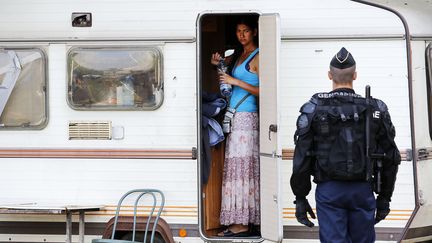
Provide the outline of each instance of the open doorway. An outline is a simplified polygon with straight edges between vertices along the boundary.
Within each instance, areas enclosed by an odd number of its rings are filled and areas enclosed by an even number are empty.
[[[259,14],[250,12],[248,13],[210,13],[202,14],[199,18],[198,24],[199,40],[199,64],[200,100],[204,102],[204,96],[213,96],[220,93],[218,74],[216,66],[212,65],[210,61],[213,53],[217,52],[223,55],[226,50],[232,49],[236,49],[240,44],[237,39],[236,32],[236,25],[240,19],[249,19],[258,23]],[[201,197],[200,226],[204,237],[209,238],[224,238],[216,235],[225,228],[220,222],[222,183],[225,154],[225,139],[214,146],[201,146],[200,175],[201,179],[200,192]],[[225,111],[223,111],[212,118],[222,125]],[[244,236],[259,239],[259,228],[254,227],[252,234]],[[207,131],[202,130],[200,141],[204,139]],[[203,103],[199,104],[202,110]],[[203,114],[201,109],[200,114]]]

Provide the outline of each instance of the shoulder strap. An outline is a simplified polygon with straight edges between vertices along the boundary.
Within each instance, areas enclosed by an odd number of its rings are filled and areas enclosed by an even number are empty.
[[[257,48],[246,58],[247,59],[243,62],[247,64],[249,62],[253,59],[258,52],[259,50],[259,48]]]
[[[235,110],[245,101],[243,100],[247,100],[245,99],[251,95],[250,93],[247,93],[237,104],[234,108]]]

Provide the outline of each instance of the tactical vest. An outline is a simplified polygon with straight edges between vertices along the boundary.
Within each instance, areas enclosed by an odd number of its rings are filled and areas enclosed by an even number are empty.
[[[340,96],[336,95],[329,97],[321,97],[318,95],[316,100],[317,104],[312,123],[314,138],[313,153],[316,159],[315,168],[315,180],[322,181],[327,179],[352,181],[357,180],[366,180],[367,173],[371,173],[371,166],[367,165],[366,150],[366,136],[365,129],[367,109],[366,99],[358,95],[349,93],[349,96]],[[373,133],[375,129],[371,129],[371,134]]]

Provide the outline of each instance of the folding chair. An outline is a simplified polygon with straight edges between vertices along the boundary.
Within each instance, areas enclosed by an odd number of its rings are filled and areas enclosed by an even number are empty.
[[[96,239],[92,240],[92,243],[141,243],[136,241],[135,240],[136,229],[137,221],[136,223],[137,217],[137,206],[140,201],[146,194],[150,195],[153,199],[153,206],[147,220],[146,226],[144,234],[144,243],[146,243],[151,219],[158,203],[158,199],[157,194],[160,198],[159,208],[153,222],[153,226],[151,234],[150,243],[153,243],[157,224],[164,206],[165,200],[164,195],[161,190],[153,189],[136,189],[128,192],[123,195],[119,201],[117,206],[115,218],[113,227],[112,232],[111,239]],[[138,192],[140,194],[136,198],[134,204],[133,228],[132,231],[132,241],[124,240],[114,239],[120,211],[121,206],[125,198],[133,194],[137,195]]]

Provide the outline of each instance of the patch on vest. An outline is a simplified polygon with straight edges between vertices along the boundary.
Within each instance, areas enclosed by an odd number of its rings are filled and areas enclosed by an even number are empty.
[[[380,118],[380,111],[374,111],[373,114],[373,118],[378,119]]]
[[[350,97],[360,98],[362,96],[360,95],[355,93],[340,91],[341,92],[336,91],[335,92],[327,93],[319,93],[317,94],[318,98],[328,99],[329,98],[334,98],[335,96]]]

